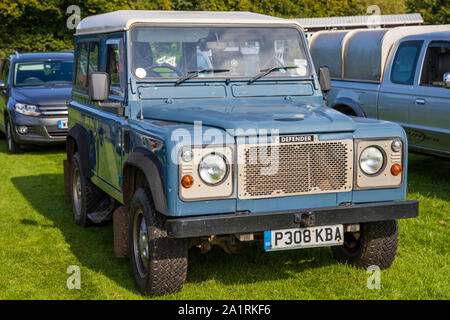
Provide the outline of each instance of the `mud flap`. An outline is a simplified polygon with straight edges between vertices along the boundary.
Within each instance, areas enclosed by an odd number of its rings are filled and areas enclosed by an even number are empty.
[[[68,160],[63,160],[64,176],[64,184],[65,196],[65,200],[66,204],[71,204],[70,187],[70,166]]]
[[[128,228],[129,222],[129,213],[127,207],[121,206],[114,211],[113,216],[113,222],[114,244],[114,250],[116,258],[125,258],[129,257],[129,238],[128,234],[129,232]]]

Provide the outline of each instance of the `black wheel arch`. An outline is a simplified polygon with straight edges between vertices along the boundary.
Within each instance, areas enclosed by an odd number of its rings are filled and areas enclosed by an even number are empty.
[[[149,187],[156,211],[168,216],[167,200],[164,185],[161,163],[155,155],[150,151],[144,148],[135,148],[128,157],[124,165],[123,172],[123,193],[125,205],[129,206],[133,197],[134,192],[140,187],[145,186]],[[136,174],[136,173],[140,173],[144,175],[146,181],[142,181],[143,177]]]
[[[70,163],[76,151],[80,154],[81,164],[85,177],[89,178],[91,176],[90,163],[90,146],[88,133],[86,129],[79,124],[75,124],[69,131],[67,136],[66,145],[67,159]]]
[[[345,114],[348,115],[360,117],[367,117],[365,112],[364,111],[361,107],[359,103],[355,101],[350,98],[345,97],[341,97],[336,99],[331,107],[332,108]]]

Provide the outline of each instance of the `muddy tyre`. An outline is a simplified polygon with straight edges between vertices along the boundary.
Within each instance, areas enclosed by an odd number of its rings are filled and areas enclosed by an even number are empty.
[[[398,244],[398,222],[395,220],[367,223],[361,224],[361,228],[360,232],[356,234],[352,233],[344,233],[344,245],[332,247],[332,251],[334,256],[337,261],[364,268],[374,265],[378,266],[381,270],[389,268],[394,261],[396,255]]]
[[[130,206],[129,240],[130,256],[133,275],[137,289],[142,293],[149,296],[158,295],[162,295],[179,292],[183,287],[186,279],[187,271],[187,244],[185,239],[177,239],[168,237],[165,228],[165,217],[156,211],[148,188],[140,188],[135,193]]]

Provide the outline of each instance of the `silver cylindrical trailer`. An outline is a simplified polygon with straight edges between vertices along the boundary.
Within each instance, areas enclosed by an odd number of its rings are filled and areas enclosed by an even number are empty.
[[[431,26],[418,26],[400,27],[389,29],[365,29],[323,31],[318,32],[310,39],[309,44],[314,63],[317,69],[321,66],[328,66],[332,79],[339,80],[357,81],[366,82],[373,82],[377,83],[381,82],[386,65],[386,61],[390,50],[396,42],[406,36],[411,35],[431,32],[446,31],[450,30],[450,25],[435,25]]]

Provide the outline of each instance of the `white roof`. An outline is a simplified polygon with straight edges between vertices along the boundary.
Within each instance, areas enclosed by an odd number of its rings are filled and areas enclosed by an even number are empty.
[[[133,10],[121,10],[113,12],[91,16],[84,19],[78,24],[76,31],[76,35],[95,33],[103,33],[128,30],[134,23],[170,23],[203,24],[207,23],[220,24],[250,24],[254,23],[259,24],[293,24],[300,26],[298,22],[270,16],[248,12],[230,12],[208,11],[155,11]]]

